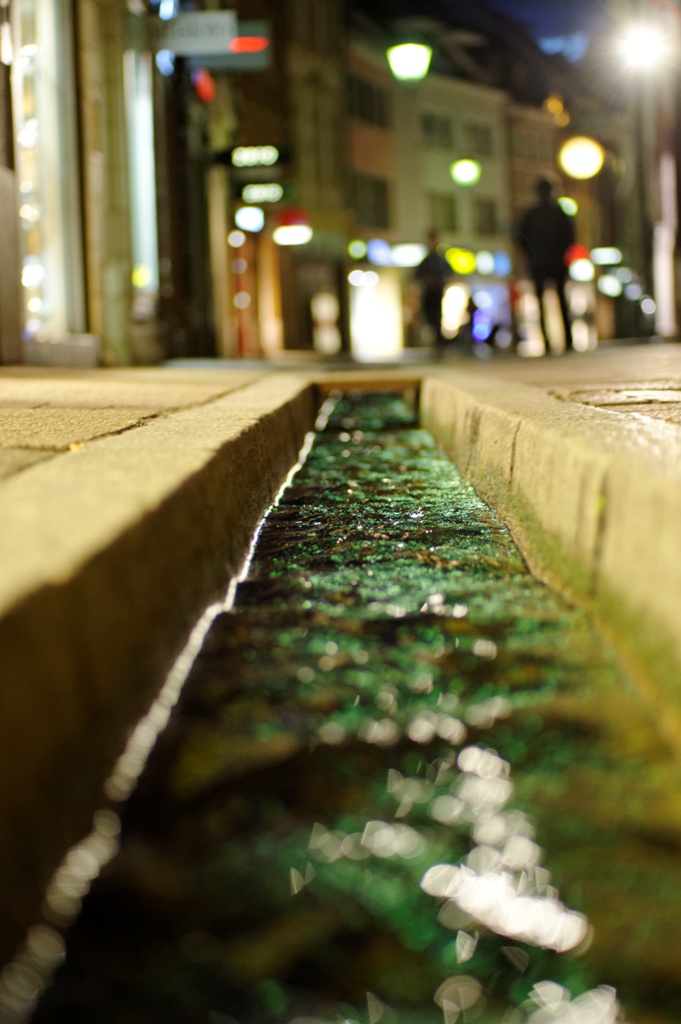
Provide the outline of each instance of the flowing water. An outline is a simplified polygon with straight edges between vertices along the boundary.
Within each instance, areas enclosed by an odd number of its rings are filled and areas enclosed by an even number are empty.
[[[504,527],[419,426],[404,395],[343,395],[302,468],[264,525],[247,579],[239,586],[234,607],[217,617],[138,786],[123,810],[119,851],[95,882],[66,941],[66,960],[34,1012],[37,1024],[199,1024],[450,1024],[454,1022],[670,1024],[681,1016],[681,793],[678,764],[658,734],[655,721],[584,614],[533,579]]]

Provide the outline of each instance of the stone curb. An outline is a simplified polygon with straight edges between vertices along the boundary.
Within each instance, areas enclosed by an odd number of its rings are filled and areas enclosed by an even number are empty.
[[[421,393],[421,420],[483,497],[509,525],[534,572],[591,606],[627,657],[633,670],[658,688],[679,707],[681,668],[681,566],[677,557],[681,516],[681,436],[676,425],[565,402],[536,388],[464,372],[423,377]],[[681,741],[680,723],[674,729],[676,743]]]
[[[307,377],[289,374],[265,379],[220,398],[148,420],[120,435],[96,438],[73,451],[67,451],[5,481],[0,496],[2,510],[0,602],[0,836],[0,958],[9,955],[39,910],[37,902],[62,854],[88,831],[104,780],[121,751],[130,728],[147,709],[196,619],[211,600],[223,595],[229,578],[238,571],[257,524],[285,479],[316,417],[317,396]]]

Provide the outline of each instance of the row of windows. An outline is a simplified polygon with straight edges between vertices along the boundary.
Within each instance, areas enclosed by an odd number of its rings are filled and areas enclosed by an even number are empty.
[[[348,111],[351,116],[383,128],[389,127],[392,120],[390,102],[387,92],[376,85],[358,76],[350,74],[347,79],[348,99]]]
[[[492,126],[484,123],[470,121],[463,124],[460,131],[460,142],[462,147],[470,156],[483,157],[492,155],[494,151],[494,142]],[[457,143],[457,133],[451,119],[446,116],[430,112],[424,112],[421,117],[421,136],[430,145],[446,147],[450,147]]]
[[[388,182],[384,179],[370,175],[356,173],[352,179],[352,191],[351,202],[359,225],[368,228],[375,228],[384,229],[390,227],[390,199]]]
[[[440,193],[432,193],[428,195],[429,209],[429,223],[438,230],[447,231],[461,231],[460,205],[456,195]],[[499,220],[497,203],[493,198],[476,196],[471,198],[472,228],[476,235],[483,236],[492,236],[499,233]]]
[[[514,156],[524,159],[535,160],[550,163],[554,161],[554,141],[552,136],[543,131],[528,129],[518,129],[513,134],[511,140],[511,149]]]
[[[351,201],[359,226],[372,229],[387,229],[390,225],[390,188],[387,180],[371,175],[357,173],[352,176],[352,190]],[[431,193],[428,197],[430,225],[441,231],[456,231],[461,230],[460,204],[457,195],[443,193]],[[476,196],[470,198],[470,207],[472,214],[472,228],[476,235],[484,237],[498,235],[500,228],[497,202],[493,198]]]
[[[389,94],[379,86],[359,76],[351,74],[347,78],[348,102],[348,111],[351,116],[383,128],[391,127],[392,114]],[[468,155],[476,157],[492,156],[494,150],[494,142],[492,126],[481,122],[467,121],[461,127],[461,144]],[[421,136],[429,145],[450,147],[456,143],[455,127],[451,119],[445,115],[432,112],[424,112],[421,117]]]

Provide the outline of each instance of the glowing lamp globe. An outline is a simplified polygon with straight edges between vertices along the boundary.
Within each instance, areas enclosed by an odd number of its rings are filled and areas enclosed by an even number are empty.
[[[468,187],[476,185],[481,178],[482,170],[480,163],[474,159],[459,159],[450,165],[450,175],[457,185]]]
[[[626,66],[637,71],[645,71],[654,70],[670,54],[669,39],[657,25],[635,24],[630,26],[619,42],[619,49]]]
[[[414,81],[422,79],[427,75],[432,55],[432,48],[424,44],[414,43],[406,43],[388,48],[387,55],[388,63],[395,78],[402,81]]]
[[[595,140],[586,136],[575,136],[565,141],[558,152],[558,161],[563,171],[572,178],[579,180],[587,180],[599,173],[603,166],[605,159],[605,153],[603,147]]]

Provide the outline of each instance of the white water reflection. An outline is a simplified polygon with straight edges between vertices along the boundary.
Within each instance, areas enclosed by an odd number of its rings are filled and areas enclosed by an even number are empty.
[[[463,774],[454,784],[456,795],[438,797],[431,807],[431,815],[440,822],[468,820],[473,824],[472,835],[475,843],[463,865],[439,864],[430,868],[422,878],[421,887],[432,896],[449,901],[472,920],[498,934],[537,946],[562,952],[575,949],[588,937],[589,925],[584,915],[566,908],[550,884],[550,873],[540,866],[543,851],[534,840],[532,826],[521,812],[502,813],[513,792],[509,764],[493,751],[470,745],[459,753],[457,763]]]
[[[615,989],[608,986],[600,986],[571,1000],[569,991],[554,982],[541,982],[534,986],[527,1009],[535,1004],[537,1008],[530,1012],[529,1017],[523,1019],[529,1024],[614,1024],[618,1020],[619,1008]]]

